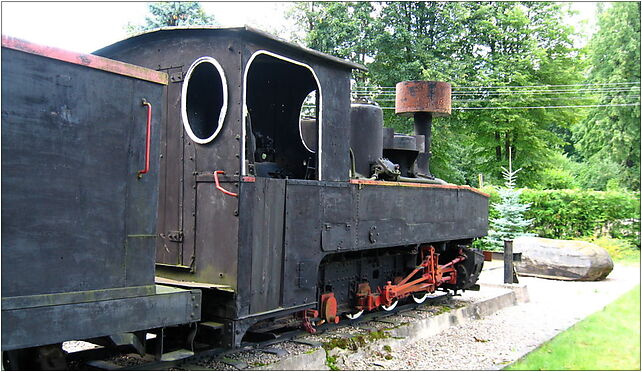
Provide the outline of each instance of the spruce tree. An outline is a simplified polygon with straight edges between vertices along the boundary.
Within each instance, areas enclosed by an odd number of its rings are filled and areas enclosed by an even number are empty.
[[[516,175],[522,168],[512,171],[512,156],[510,156],[511,151],[509,149],[509,169],[502,167],[502,174],[505,181],[505,187],[498,190],[502,202],[492,204],[492,207],[498,212],[499,217],[490,220],[491,228],[486,239],[490,250],[503,250],[504,240],[513,239],[519,236],[531,236],[535,235],[526,232],[532,221],[524,218],[524,214],[530,208],[530,203],[522,203],[519,199],[522,190],[515,189],[516,183]]]

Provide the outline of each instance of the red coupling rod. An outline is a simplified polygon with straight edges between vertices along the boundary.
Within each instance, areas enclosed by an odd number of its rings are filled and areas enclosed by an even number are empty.
[[[146,135],[145,158],[145,169],[137,171],[137,177],[138,179],[142,178],[142,175],[148,173],[150,166],[150,159],[151,137],[151,132],[152,110],[152,105],[147,100],[143,98],[142,101],[142,105],[147,106],[147,118]]]
[[[234,197],[238,197],[238,194],[233,192],[231,192],[225,189],[220,185],[218,175],[221,174],[225,174],[225,172],[221,170],[218,170],[214,172],[214,177],[216,188],[220,191],[227,195],[229,195]]]

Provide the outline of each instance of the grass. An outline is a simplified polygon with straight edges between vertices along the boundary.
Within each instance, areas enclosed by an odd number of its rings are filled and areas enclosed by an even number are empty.
[[[383,329],[385,330],[373,331],[368,333],[364,335],[356,335],[348,338],[338,337],[333,337],[328,341],[323,343],[322,347],[327,351],[337,348],[354,351],[356,351],[361,347],[368,343],[383,339],[390,338],[390,335],[385,331],[389,329]]]
[[[505,369],[510,370],[640,370],[640,287],[639,285],[600,311],[593,314],[554,338],[512,365]]]
[[[327,356],[326,359],[326,364],[329,368],[330,370],[335,371],[340,370],[340,368],[336,365],[337,359],[337,357],[335,356]]]

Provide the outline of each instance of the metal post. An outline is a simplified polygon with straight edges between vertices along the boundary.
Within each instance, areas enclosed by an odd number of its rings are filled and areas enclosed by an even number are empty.
[[[504,252],[503,256],[504,262],[504,283],[509,284],[514,283],[513,279],[514,277],[513,272],[514,274],[513,261],[513,240],[504,240]]]
[[[432,153],[431,152],[432,130],[432,114],[429,112],[416,112],[414,115],[414,125],[415,135],[424,135],[424,152],[417,155],[416,166],[417,173],[428,177],[432,177],[429,164]]]

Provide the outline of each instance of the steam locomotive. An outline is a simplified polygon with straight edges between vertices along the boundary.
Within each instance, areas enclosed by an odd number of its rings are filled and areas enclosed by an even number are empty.
[[[488,195],[470,187],[449,184],[430,175],[431,118],[450,114],[450,85],[442,82],[408,81],[397,84],[396,113],[414,117],[415,135],[402,135],[384,127],[382,109],[370,101],[351,101],[351,71],[363,66],[287,42],[247,26],[238,28],[165,28],[137,35],[89,54],[78,54],[2,36],[2,348],[5,368],[44,368],[65,357],[59,345],[66,340],[87,340],[107,347],[125,339],[142,353],[152,347],[161,358],[174,348],[194,349],[194,345],[238,347],[247,335],[295,322],[312,333],[320,324],[358,318],[364,311],[391,310],[401,301],[423,302],[431,292],[474,289],[484,258],[470,243],[488,232]]]

